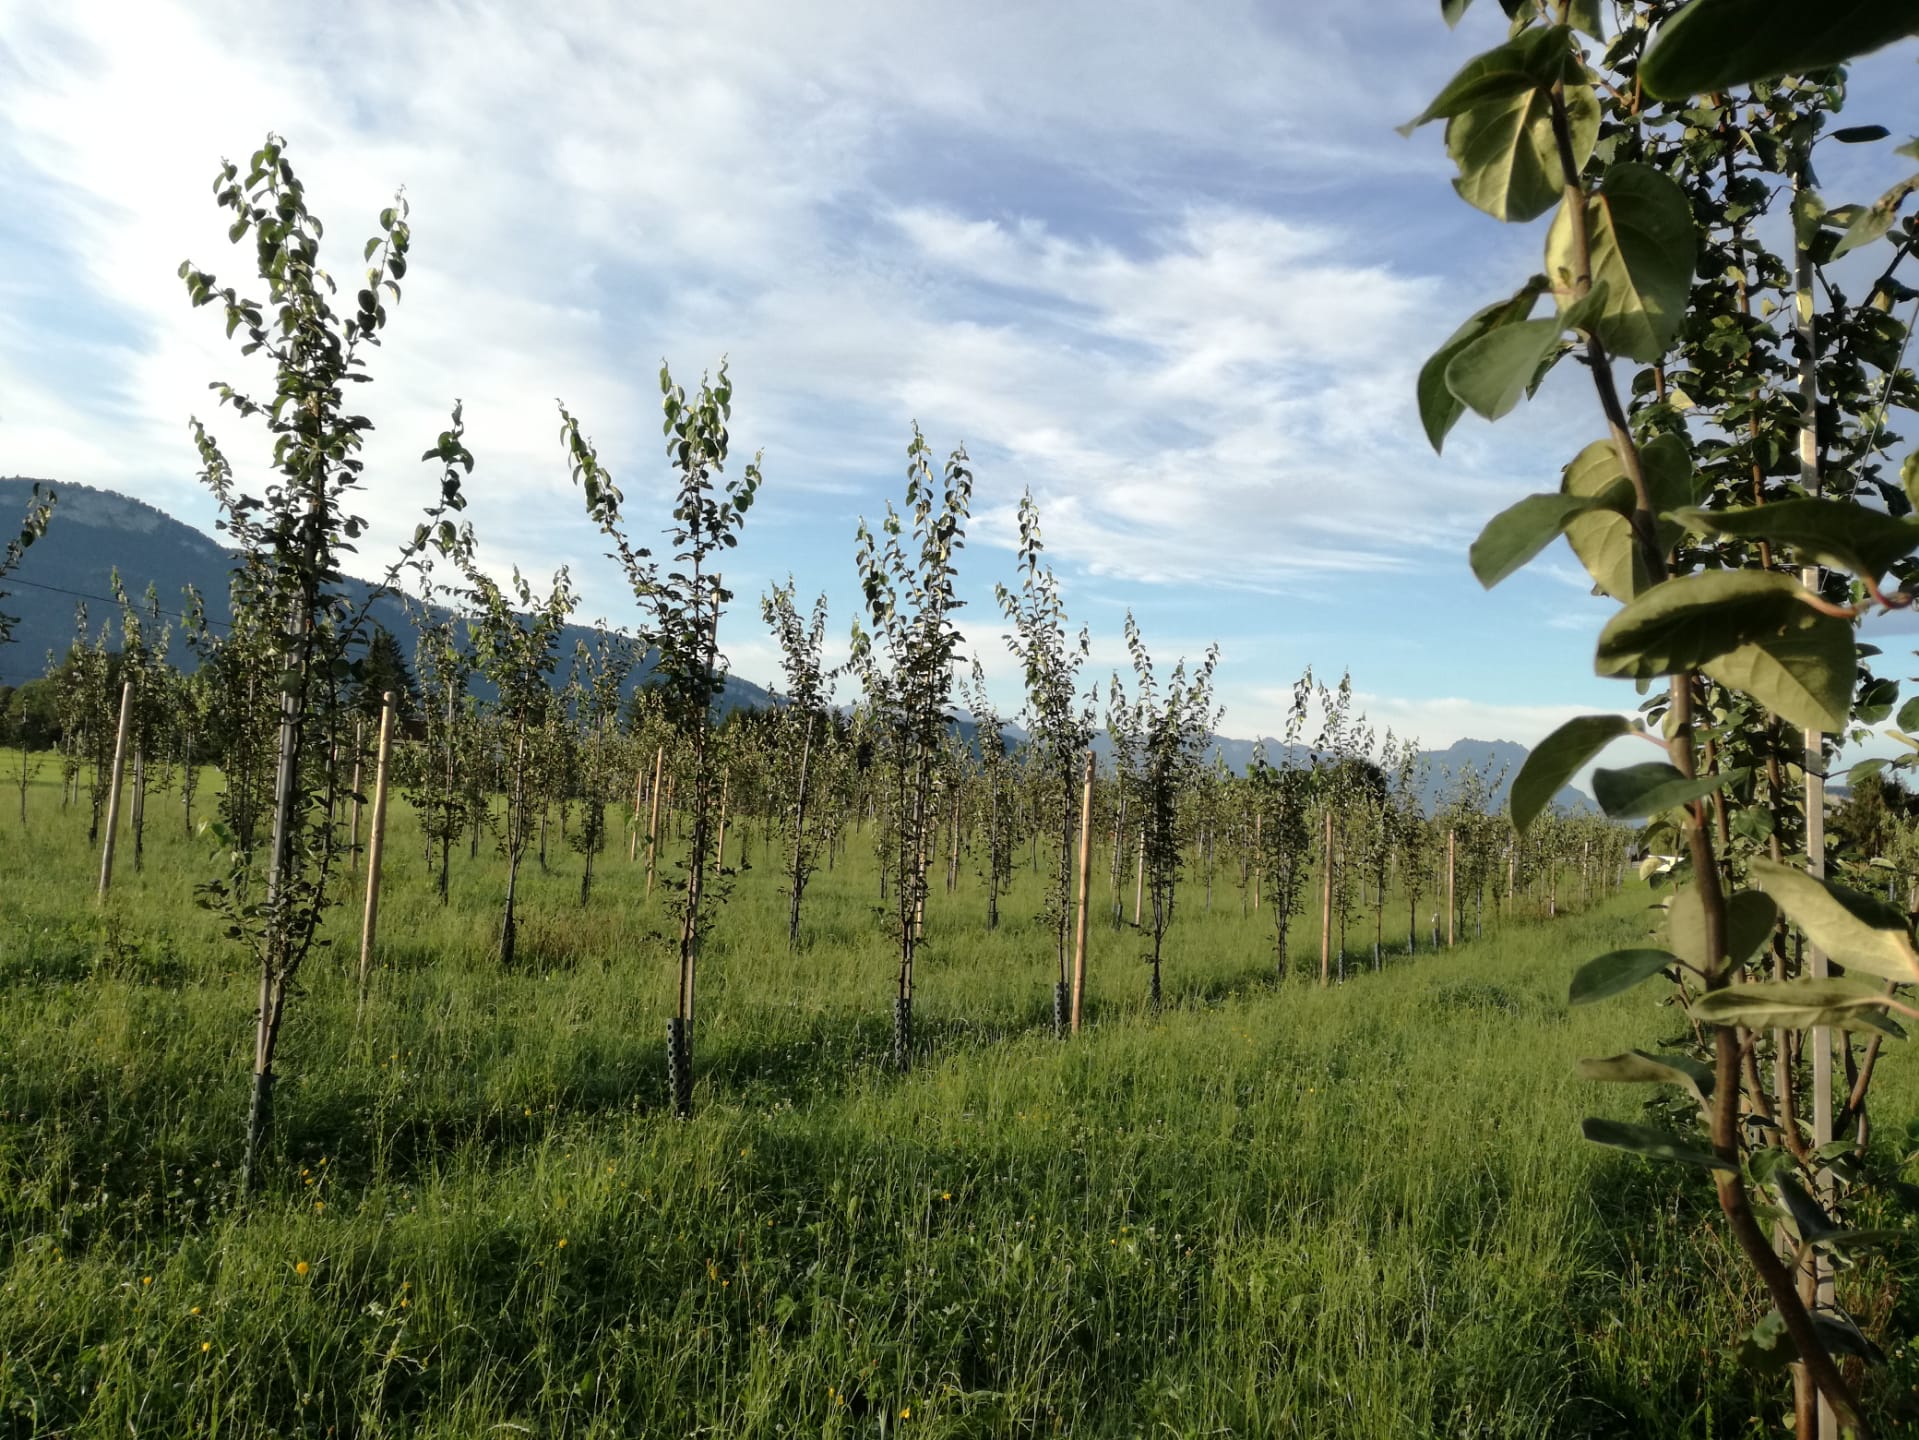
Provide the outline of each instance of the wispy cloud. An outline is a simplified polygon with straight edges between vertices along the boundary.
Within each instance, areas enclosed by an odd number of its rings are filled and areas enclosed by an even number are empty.
[[[1489,512],[1553,478],[1534,419],[1489,431],[1462,425],[1442,462],[1423,444],[1410,398],[1416,364],[1533,241],[1486,226],[1452,202],[1437,157],[1390,134],[1474,43],[1437,25],[1423,0],[1344,10],[1070,0],[1047,6],[740,2],[723,19],[592,1],[555,10],[496,3],[331,8],[154,2],[13,9],[0,36],[0,189],[26,200],[0,219],[0,470],[111,484],[207,524],[184,422],[211,412],[208,380],[259,378],[224,342],[216,315],[189,311],[174,269],[183,257],[241,279],[251,254],[229,249],[207,185],[223,153],[242,159],[270,128],[286,134],[347,282],[374,214],[401,182],[415,208],[415,264],[369,394],[369,552],[405,533],[432,480],[417,458],[460,396],[479,463],[470,511],[492,562],[540,575],[572,562],[591,614],[630,611],[573,494],[556,441],[556,395],[583,418],[641,515],[665,493],[652,376],[663,355],[687,378],[728,353],[737,387],[736,444],[766,447],[769,482],[729,576],[746,603],[773,576],[831,593],[838,634],[852,610],[851,525],[897,492],[910,418],[941,448],[965,441],[980,475],[966,583],[996,686],[1010,685],[986,603],[1006,564],[1018,492],[1033,488],[1076,615],[1113,632],[1126,604],[1169,655],[1223,640],[1228,696],[1250,697],[1309,635],[1363,675],[1390,652],[1368,612],[1414,616]],[[749,602],[726,639],[741,674],[766,671]],[[243,472],[257,475],[261,449],[230,414],[216,420]],[[1400,223],[1407,195],[1434,199],[1434,232]]]

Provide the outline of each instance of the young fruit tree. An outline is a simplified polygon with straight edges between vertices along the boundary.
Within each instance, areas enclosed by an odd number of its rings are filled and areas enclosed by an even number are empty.
[[[1029,734],[1034,799],[1033,828],[1036,862],[1040,835],[1045,835],[1053,851],[1046,869],[1042,918],[1054,938],[1057,966],[1054,1007],[1055,1034],[1067,1034],[1076,839],[1080,823],[1081,771],[1095,725],[1094,699],[1077,694],[1078,674],[1091,649],[1087,630],[1071,635],[1054,571],[1043,563],[1044,548],[1037,507],[1029,491],[1019,505],[1019,593],[999,584],[995,594],[1012,632],[1005,637],[1009,649],[1021,666],[1027,695],[1023,720]]]
[[[795,603],[795,585],[790,577],[785,587],[776,586],[762,600],[762,615],[779,642],[786,681],[785,706],[779,710],[775,792],[781,796],[780,817],[786,834],[785,867],[789,901],[787,933],[789,949],[798,947],[802,899],[817,860],[817,838],[808,831],[819,788],[819,751],[835,738],[829,707],[834,673],[824,665],[823,650],[828,608],[824,594],[816,599],[809,620],[802,617]]]
[[[562,633],[578,602],[566,568],[560,568],[545,599],[537,599],[531,586],[514,568],[510,592],[482,570],[476,561],[471,526],[464,526],[450,553],[465,582],[463,597],[471,612],[468,621],[477,671],[494,688],[493,712],[503,731],[505,775],[505,811],[501,821],[500,844],[508,866],[499,942],[500,965],[510,968],[515,958],[518,875],[531,837],[532,786],[536,744],[549,710],[557,705],[551,681]],[[464,456],[460,426],[456,418],[453,441]]]
[[[416,665],[422,692],[422,739],[410,758],[408,797],[416,812],[441,906],[449,905],[451,853],[455,842],[467,829],[472,806],[464,775],[478,769],[476,719],[470,685],[475,662],[472,651],[457,636],[458,620],[450,613],[423,613],[416,649]]]
[[[403,201],[381,213],[379,232],[364,247],[367,269],[350,315],[334,309],[335,280],[320,266],[320,229],[278,136],[269,136],[245,169],[225,162],[214,183],[215,202],[233,216],[227,238],[237,245],[251,234],[264,300],[251,298],[186,261],[179,268],[193,306],[220,305],[229,337],[243,333],[242,356],[262,355],[272,368],[273,396],[262,401],[225,382],[210,386],[221,402],[271,436],[272,481],[259,495],[244,490],[220,443],[198,418],[190,422],[202,474],[221,511],[220,524],[241,552],[234,576],[235,609],[258,622],[261,691],[278,696],[266,853],[228,834],[224,874],[202,886],[202,900],[225,913],[228,935],[249,945],[261,966],[252,1081],[239,1185],[247,1190],[271,1126],[276,1054],[285,1012],[301,965],[322,937],[335,854],[330,749],[344,713],[343,684],[351,678],[350,653],[363,642],[364,603],[355,607],[339,567],[367,526],[345,508],[362,477],[360,451],[371,422],[346,404],[351,387],[367,380],[367,355],[387,323],[386,297],[398,298],[410,237]],[[387,582],[423,554],[436,530],[452,538],[446,511],[462,506],[458,472],[449,467],[438,502],[387,574]]]
[[[936,476],[930,448],[916,426],[909,447],[905,502],[909,523],[888,504],[880,541],[862,519],[858,528],[856,558],[870,630],[854,622],[851,661],[862,682],[885,777],[891,927],[898,954],[892,1060],[900,1071],[910,1068],[913,1051],[912,1016],[916,958],[922,932],[929,857],[937,845],[941,825],[932,805],[942,749],[951,720],[949,705],[960,635],[950,616],[963,604],[955,595],[956,563],[970,506],[972,477],[964,449],[956,449]],[[911,545],[902,543],[910,523]]]
[[[1621,736],[1660,746],[1665,758],[1595,772],[1594,792],[1609,816],[1643,822],[1666,901],[1660,942],[1598,956],[1572,979],[1574,1004],[1668,975],[1695,1030],[1694,1044],[1582,1062],[1587,1078],[1669,1085],[1681,1098],[1661,1127],[1588,1120],[1588,1139],[1705,1170],[1732,1238],[1772,1303],[1744,1347],[1756,1359],[1792,1364],[1798,1434],[1871,1433],[1874,1415],[1834,1356],[1874,1354],[1841,1302],[1832,1269],[1871,1243],[1846,1225],[1845,1156],[1863,1147],[1864,1094],[1836,1114],[1834,1032],[1850,1065],[1852,1033],[1897,1034],[1890,1016],[1919,1016],[1905,988],[1919,981],[1919,958],[1906,915],[1825,879],[1823,778],[1838,744],[1889,715],[1898,687],[1871,674],[1854,629],[1867,614],[1910,608],[1919,526],[1910,516],[1919,469],[1908,455],[1901,486],[1884,474],[1890,410],[1919,408],[1895,302],[1912,293],[1897,275],[1919,236],[1906,207],[1919,189],[1908,162],[1876,202],[1828,206],[1812,162],[1816,145],[1876,145],[1883,126],[1825,127],[1846,97],[1838,63],[1919,29],[1911,4],[1805,7],[1769,0],[1665,0],[1618,8],[1622,28],[1608,35],[1601,6],[1509,4],[1508,38],[1466,66],[1409,128],[1443,119],[1460,195],[1498,220],[1523,222],[1551,212],[1539,274],[1469,319],[1419,372],[1418,407],[1435,448],[1467,409],[1496,421],[1574,354],[1604,431],[1571,459],[1558,490],[1528,497],[1491,520],[1470,552],[1475,575],[1490,589],[1563,535],[1599,590],[1619,606],[1597,638],[1596,672],[1657,687],[1635,718],[1599,713],[1568,722],[1534,749],[1512,785],[1512,822],[1527,830],[1564,782]]]
[[[561,406],[562,438],[589,515],[609,539],[643,613],[642,637],[652,651],[650,680],[660,699],[677,755],[690,783],[682,799],[691,834],[672,908],[678,921],[676,1009],[668,1032],[668,1084],[675,1114],[688,1119],[692,1111],[694,1002],[698,958],[707,923],[706,901],[723,898],[712,857],[720,790],[715,754],[713,709],[725,676],[718,647],[718,626],[725,603],[732,598],[714,565],[734,546],[761,481],[758,455],[735,477],[726,477],[732,390],[724,360],[714,381],[704,378],[691,400],[663,363],[660,376],[667,456],[679,475],[669,535],[673,549],[667,570],[627,538],[621,507],[625,499],[573,417]]]
[[[987,930],[998,929],[1000,898],[1011,881],[1018,834],[1017,791],[1014,781],[1017,763],[1007,743],[1004,723],[988,693],[983,666],[977,658],[973,659],[970,682],[963,683],[963,695],[974,722],[979,772],[977,805],[985,828],[986,849],[983,868],[987,891]]]
[[[567,841],[582,857],[580,904],[585,907],[590,901],[596,856],[605,848],[608,834],[606,808],[619,800],[627,767],[618,729],[621,690],[632,665],[630,650],[624,641],[601,630],[590,648],[584,640],[577,642],[573,672],[569,687],[573,723],[579,731],[577,773],[579,821]]]
[[[1151,660],[1130,610],[1123,625],[1135,676],[1135,690],[1129,701],[1115,676],[1113,687],[1115,709],[1127,712],[1122,730],[1135,739],[1132,754],[1142,869],[1151,918],[1143,924],[1151,939],[1149,1003],[1155,1013],[1161,1008],[1163,941],[1173,918],[1174,897],[1184,857],[1181,804],[1194,785],[1221,714],[1212,704],[1212,680],[1219,653],[1214,645],[1189,676],[1183,659],[1175,665],[1162,697]]]
[[[1241,790],[1250,813],[1243,826],[1250,874],[1273,921],[1275,978],[1283,982],[1291,971],[1288,947],[1294,919],[1301,913],[1311,861],[1313,770],[1300,762],[1300,742],[1313,691],[1310,669],[1294,685],[1277,766],[1272,763],[1263,741],[1257,743]]]

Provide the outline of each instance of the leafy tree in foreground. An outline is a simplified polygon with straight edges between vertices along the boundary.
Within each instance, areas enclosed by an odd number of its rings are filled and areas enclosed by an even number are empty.
[[[286,1006],[301,965],[321,937],[335,852],[329,751],[338,723],[350,648],[360,641],[364,615],[351,605],[339,566],[366,524],[344,509],[364,469],[358,454],[371,422],[347,407],[350,387],[366,380],[366,354],[387,324],[386,296],[398,297],[410,235],[403,204],[385,210],[364,254],[369,267],[350,316],[334,310],[335,280],[320,267],[320,230],[278,136],[270,136],[246,167],[224,163],[213,185],[217,205],[231,214],[230,242],[252,238],[265,301],[250,298],[186,261],[179,268],[193,306],[221,305],[228,335],[243,333],[242,355],[263,354],[273,367],[274,393],[260,401],[223,382],[210,387],[241,419],[258,421],[271,438],[273,482],[258,496],[243,489],[219,442],[197,418],[191,422],[204,480],[222,510],[221,525],[243,554],[235,576],[235,611],[253,615],[274,638],[267,689],[279,699],[269,837],[264,855],[230,836],[226,873],[202,886],[203,899],[225,912],[230,937],[247,942],[260,963],[261,981],[241,1185],[246,1190],[271,1124],[275,1057]],[[430,516],[451,537],[445,511],[463,505],[451,455],[441,500]],[[423,524],[387,577],[422,554],[434,530]]]
[[[1631,1054],[1583,1062],[1590,1079],[1670,1084],[1696,1108],[1704,1134],[1589,1120],[1589,1139],[1705,1168],[1734,1241],[1773,1301],[1747,1352],[1796,1360],[1798,1433],[1869,1432],[1868,1418],[1833,1353],[1873,1353],[1839,1303],[1826,1266],[1864,1243],[1835,1217],[1831,1032],[1898,1033],[1888,1015],[1919,1016],[1903,988],[1919,981],[1919,961],[1906,916],[1824,879],[1822,780],[1831,741],[1889,710],[1894,693],[1862,667],[1854,626],[1869,611],[1909,607],[1918,535],[1908,494],[1875,478],[1890,406],[1919,403],[1891,307],[1916,231],[1900,214],[1919,182],[1904,178],[1873,205],[1828,208],[1818,196],[1810,151],[1844,88],[1825,68],[1919,27],[1910,4],[1803,7],[1745,0],[1623,6],[1624,28],[1609,38],[1600,6],[1509,4],[1510,39],[1467,65],[1412,124],[1444,119],[1462,197],[1501,220],[1526,221],[1553,210],[1540,275],[1468,320],[1420,372],[1419,409],[1435,447],[1465,410],[1500,419],[1566,354],[1579,355],[1606,430],[1571,461],[1559,491],[1529,497],[1492,520],[1471,550],[1474,573],[1491,587],[1563,534],[1599,589],[1621,607],[1599,634],[1597,673],[1667,685],[1644,705],[1650,725],[1607,714],[1572,720],[1535,749],[1513,784],[1513,822],[1525,829],[1566,779],[1618,736],[1642,733],[1666,758],[1595,773],[1595,792],[1610,815],[1648,820],[1647,844],[1674,849],[1662,943],[1598,957],[1574,978],[1574,1002],[1617,993],[1656,974],[1670,974],[1701,1038],[1699,1053]],[[1865,300],[1828,263],[1897,233],[1891,263],[1864,268]],[[1754,217],[1772,208],[1790,223],[1791,267],[1772,261],[1754,239]],[[1780,917],[1806,938],[1804,969],[1791,964]],[[1791,296],[1771,317],[1751,302],[1755,285]],[[1874,143],[1881,127],[1834,131],[1840,143]],[[1795,740],[1805,795],[1790,794]],[[1810,1060],[1811,1100],[1801,1092],[1799,1060]],[[1622,391],[1616,364],[1641,365]],[[1696,432],[1694,391],[1709,402]]]

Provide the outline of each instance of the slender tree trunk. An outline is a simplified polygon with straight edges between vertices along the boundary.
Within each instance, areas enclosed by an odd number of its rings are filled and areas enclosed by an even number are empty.
[[[945,889],[950,896],[956,889],[960,854],[960,828],[962,797],[960,783],[956,775],[954,783],[954,793],[950,819],[950,840]]]
[[[144,820],[147,783],[145,757],[145,746],[143,741],[135,747],[132,770],[132,794],[130,812],[130,823],[134,844],[134,866],[136,873],[143,871],[144,859]]]
[[[816,717],[809,713],[803,739],[801,762],[799,771],[789,880],[789,949],[797,948],[803,894],[808,877],[805,850],[805,832],[807,819],[810,772],[811,747]]]
[[[349,804],[349,844],[347,850],[347,870],[351,875],[357,868],[360,838],[361,796],[363,780],[364,719],[356,719],[354,733],[354,757]],[[384,727],[385,721],[383,705],[382,722]]]
[[[443,908],[448,902],[451,845],[457,833],[454,799],[457,781],[455,766],[455,687],[449,682],[447,693],[445,726],[446,730],[444,777],[444,812],[440,835],[436,837],[439,845],[438,893]]]
[[[996,931],[998,923],[998,891],[1000,880],[1001,836],[999,826],[999,779],[996,773],[991,779],[989,793],[987,891],[988,931]],[[1007,854],[1008,870],[1011,866],[1011,855]]]
[[[523,711],[516,723],[516,742],[512,786],[507,798],[506,832],[508,871],[504,911],[500,935],[501,968],[510,970],[514,963],[517,934],[516,916],[517,876],[526,841],[526,812],[525,775],[526,725]]]
[[[239,1184],[242,1195],[251,1190],[261,1147],[272,1129],[274,1061],[288,987],[297,958],[292,952],[292,938],[279,911],[293,863],[292,851],[303,802],[300,780],[315,582],[308,578],[289,612],[286,626],[287,662],[281,680],[272,823],[265,902],[268,917],[262,952],[261,986],[256,1028],[253,1079]],[[314,535],[308,534],[304,575],[311,576],[317,565]]]
[[[1332,810],[1329,804],[1325,809],[1323,826],[1321,946],[1319,983],[1323,989],[1330,983],[1330,972],[1332,928],[1333,860],[1333,819]],[[1341,957],[1343,965],[1343,947]]]

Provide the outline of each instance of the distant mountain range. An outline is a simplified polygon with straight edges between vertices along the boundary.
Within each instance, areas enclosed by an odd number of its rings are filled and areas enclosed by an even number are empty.
[[[0,685],[17,685],[44,673],[49,652],[63,655],[74,634],[75,605],[85,602],[94,626],[117,613],[111,598],[111,575],[117,568],[128,594],[137,599],[153,583],[164,611],[183,611],[185,587],[192,585],[204,598],[211,621],[228,621],[228,578],[235,556],[213,539],[144,502],[83,484],[57,483],[58,503],[48,534],[31,549],[22,568],[0,586],[9,592],[0,609],[18,618],[13,645],[0,646]],[[1490,773],[1495,803],[1502,800],[1528,749],[1511,741],[1462,740],[1442,751],[1424,752],[1428,765],[1424,799],[1429,810],[1437,806],[1449,775],[1470,767]],[[32,480],[0,477],[0,534],[10,531],[28,503]],[[410,653],[412,625],[400,600],[384,596],[370,608],[371,619],[396,634]],[[720,704],[726,708],[777,703],[767,688],[730,676]],[[1213,742],[1231,770],[1244,774],[1257,742],[1220,736]],[[1569,786],[1555,798],[1562,807],[1576,812],[1595,809],[1590,798]],[[575,639],[589,639],[592,631],[570,626],[561,651],[570,656]],[[176,634],[172,661],[190,665],[192,657]],[[1265,741],[1269,757],[1278,762],[1286,747],[1270,737]],[[1097,748],[1106,753],[1103,734]]]
[[[63,656],[75,633],[75,606],[86,603],[92,629],[118,612],[111,598],[111,577],[116,568],[130,598],[137,602],[152,582],[163,611],[177,615],[185,609],[185,588],[191,584],[203,596],[209,620],[219,625],[230,621],[228,581],[235,555],[213,539],[144,502],[82,484],[41,482],[57,491],[57,505],[46,535],[31,548],[21,568],[0,585],[8,593],[0,611],[18,617],[12,645],[0,646],[0,685],[17,685],[44,674],[49,652]],[[399,637],[410,661],[415,631],[404,604],[395,596],[382,596],[369,609],[369,619]],[[0,478],[0,535],[10,534],[29,503],[33,480]],[[774,698],[760,686],[729,676],[720,702],[724,709],[772,704]],[[592,640],[593,630],[569,625],[560,644],[563,665],[570,661],[576,640]],[[170,660],[181,667],[194,664],[176,618]],[[629,678],[629,689],[644,680],[644,664]],[[362,599],[372,587],[351,580]]]

